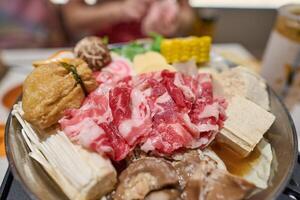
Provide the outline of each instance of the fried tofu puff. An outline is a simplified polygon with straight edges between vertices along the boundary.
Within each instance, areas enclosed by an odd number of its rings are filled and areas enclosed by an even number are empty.
[[[71,108],[79,108],[85,97],[85,93],[88,93],[94,90],[97,86],[96,80],[92,77],[92,71],[84,61],[80,59],[70,59],[65,63],[57,62],[53,62],[39,66],[40,67],[34,69],[26,79],[23,86],[23,94],[22,105],[24,112],[24,118],[35,126],[40,129],[45,129],[55,125],[62,116],[64,111]],[[73,70],[68,69],[65,65],[71,66]],[[76,74],[73,74],[75,70]]]

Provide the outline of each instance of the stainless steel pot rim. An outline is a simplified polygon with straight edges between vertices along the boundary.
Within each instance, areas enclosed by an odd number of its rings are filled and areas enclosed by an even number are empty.
[[[295,169],[296,164],[298,157],[298,141],[297,132],[292,118],[287,108],[280,97],[274,92],[270,86],[268,86],[269,95],[271,90],[274,96],[278,99],[282,107],[287,115],[288,119],[290,122],[291,127],[292,131],[293,142],[294,144],[293,153],[294,157],[292,161],[291,160],[292,164],[291,163],[290,168],[287,175],[280,185],[279,189],[276,192],[273,198],[274,199],[278,198],[281,193],[283,192],[291,178],[293,173]]]
[[[9,130],[11,125],[12,115],[11,110],[7,120],[5,128],[5,148],[8,161],[10,170],[11,170],[14,178],[15,179],[21,183],[22,184],[20,184],[22,188],[30,198],[30,199],[35,200],[37,200],[38,199],[34,193],[30,191],[30,190],[26,184],[24,184],[24,181],[18,170],[15,166],[12,152],[11,152],[9,144],[9,137],[6,135],[8,135],[10,131]]]

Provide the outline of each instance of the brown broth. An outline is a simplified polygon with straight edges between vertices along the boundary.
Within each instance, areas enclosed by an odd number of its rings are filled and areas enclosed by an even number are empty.
[[[214,143],[212,146],[213,151],[222,159],[226,166],[229,172],[235,175],[242,176],[246,174],[252,169],[251,166],[257,162],[260,155],[260,153],[257,148],[254,149],[250,154],[250,155],[245,158],[241,158],[230,149],[224,145],[218,143]]]

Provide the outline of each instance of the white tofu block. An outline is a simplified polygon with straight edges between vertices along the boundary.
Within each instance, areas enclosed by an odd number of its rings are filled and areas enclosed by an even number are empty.
[[[79,145],[73,144],[65,134],[64,132],[58,131],[41,139],[40,135],[29,123],[22,118],[23,113],[21,103],[14,105],[13,114],[21,124],[23,137],[30,150],[30,156],[41,164],[45,170],[53,179],[66,195],[73,200],[84,200],[99,199],[104,195],[113,190],[115,185],[117,182],[117,172],[108,158],[103,157],[95,152],[91,152],[83,148]]]
[[[256,104],[245,98],[240,96],[233,96],[228,103],[228,108],[226,109],[227,119],[224,124],[224,126],[219,133],[217,138],[220,142],[225,143],[233,150],[241,156],[246,157],[254,148],[263,137],[264,133],[268,130],[275,120],[275,116],[271,113],[265,110]]]
[[[268,93],[266,89],[267,87],[265,81],[258,75],[248,69],[244,67],[238,67],[225,71],[219,74],[213,74],[214,94],[218,96],[223,96],[228,98],[232,98],[233,96],[237,95],[245,97],[260,106],[266,110],[270,110]]]

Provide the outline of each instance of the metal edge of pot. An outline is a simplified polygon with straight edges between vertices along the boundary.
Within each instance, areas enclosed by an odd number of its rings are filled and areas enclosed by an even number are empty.
[[[278,198],[281,193],[283,192],[291,178],[293,173],[294,172],[298,156],[298,141],[297,132],[295,127],[294,122],[287,108],[280,97],[278,96],[270,86],[267,86],[267,89],[269,93],[269,98],[271,92],[274,96],[279,102],[286,114],[290,123],[291,129],[292,129],[293,145],[293,160],[291,161],[292,163],[286,176],[283,180],[279,188],[275,193],[272,198],[274,199]]]
[[[33,200],[37,200],[38,199],[34,193],[30,190],[26,184],[24,184],[25,182],[20,174],[18,170],[15,166],[15,163],[12,152],[10,148],[10,140],[8,135],[10,131],[11,126],[12,114],[10,110],[10,112],[6,123],[5,130],[5,148],[7,157],[9,164],[9,168],[11,171],[13,175],[14,179],[15,179],[21,183],[22,184],[20,184],[22,188],[26,193],[29,197],[29,198]]]

